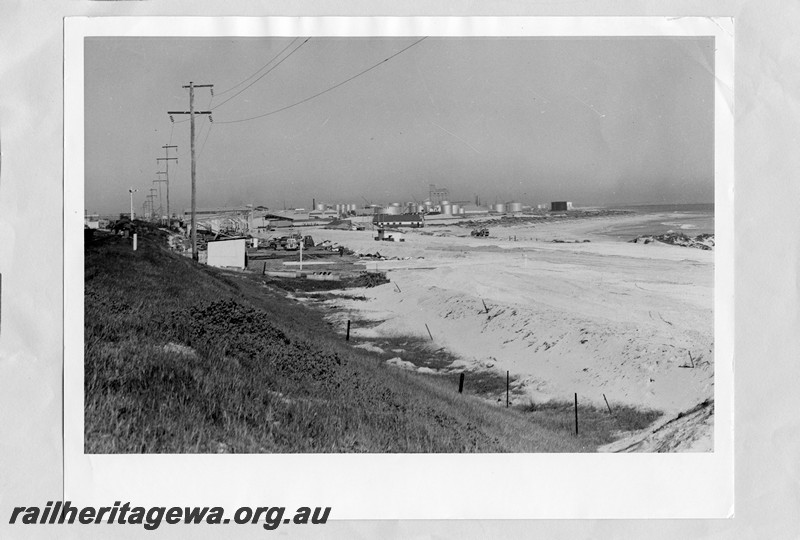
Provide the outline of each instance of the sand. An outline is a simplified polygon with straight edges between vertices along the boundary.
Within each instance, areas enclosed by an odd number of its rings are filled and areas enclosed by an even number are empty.
[[[510,371],[518,400],[571,400],[576,391],[581,402],[604,406],[603,394],[612,403],[660,410],[672,416],[713,397],[713,252],[672,245],[627,243],[599,234],[610,226],[633,224],[648,217],[633,215],[555,221],[490,228],[490,237],[471,238],[470,229],[449,225],[407,231],[405,242],[375,242],[371,231],[312,230],[315,240],[331,240],[362,253],[376,253],[399,260],[367,261],[367,268],[385,271],[393,283],[370,289],[347,290],[345,294],[366,297],[368,301],[337,298],[330,317],[373,321],[363,329],[356,323],[350,333],[361,338],[412,335],[428,338],[427,324],[437,346],[447,348],[465,368]],[[709,445],[709,436],[692,436],[702,448]]]

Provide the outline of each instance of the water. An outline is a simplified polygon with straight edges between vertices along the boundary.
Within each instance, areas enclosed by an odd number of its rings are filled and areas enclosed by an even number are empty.
[[[680,232],[690,236],[696,236],[700,234],[714,234],[714,204],[685,204],[678,205],[608,205],[608,209],[614,209],[631,211],[647,217],[646,219],[635,224],[629,224],[621,223],[612,225],[601,231],[602,235],[616,238],[620,240],[627,241],[642,235],[659,235],[671,232]]]

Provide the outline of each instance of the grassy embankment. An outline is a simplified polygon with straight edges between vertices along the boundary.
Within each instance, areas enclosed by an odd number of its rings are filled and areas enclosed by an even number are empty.
[[[169,253],[154,232],[140,233],[139,250],[133,253],[129,240],[103,236],[87,246],[85,253],[85,448],[88,453],[196,452],[585,452],[611,441],[617,431],[644,428],[656,415],[620,408],[617,418],[590,407],[580,407],[581,436],[572,434],[572,409],[563,405],[503,408],[474,395],[458,395],[454,378],[412,373],[386,366],[382,358],[351,346],[326,323],[319,312],[287,300],[279,290],[264,285],[259,275],[237,275],[194,264],[191,260]]]

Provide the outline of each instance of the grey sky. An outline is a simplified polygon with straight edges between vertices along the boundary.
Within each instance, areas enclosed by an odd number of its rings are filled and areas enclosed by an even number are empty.
[[[477,193],[484,202],[516,200],[530,204],[569,199],[577,204],[713,202],[714,92],[712,38],[429,38],[350,82],[296,107],[256,120],[228,124],[224,122],[257,116],[290,105],[335,85],[414,43],[418,38],[312,38],[271,72],[229,102],[219,105],[254,80],[223,93],[255,73],[286,46],[288,54],[306,39],[276,38],[87,38],[85,51],[85,133],[86,207],[89,212],[118,213],[128,209],[128,186],[138,188],[136,209],[155,178],[164,143],[178,144],[179,163],[170,172],[172,209],[180,211],[190,202],[189,122],[170,123],[167,110],[188,110],[187,82],[216,85],[213,100],[207,89],[196,89],[196,108],[214,108],[213,124],[198,116],[198,206],[254,204],[309,207],[312,197],[319,202],[396,202],[426,199],[430,182],[450,189],[452,200],[472,200]]]

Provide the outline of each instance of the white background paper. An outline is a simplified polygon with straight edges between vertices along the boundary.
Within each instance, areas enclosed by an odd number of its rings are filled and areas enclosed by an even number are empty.
[[[628,521],[402,522],[346,522],[302,530],[279,529],[278,533],[323,536],[354,533],[366,536],[463,536],[592,537],[795,537],[800,533],[798,465],[800,442],[794,411],[799,410],[796,390],[797,326],[797,187],[800,75],[799,6],[793,3],[767,2],[707,3],[700,13],[693,3],[570,2],[556,14],[729,15],[736,16],[736,334],[737,368],[736,391],[737,516],[734,520]],[[5,526],[11,506],[40,504],[61,497],[61,331],[62,91],[62,15],[197,14],[212,15],[373,14],[460,14],[553,15],[557,6],[546,2],[472,4],[455,2],[439,8],[426,2],[401,8],[373,3],[323,4],[314,7],[272,3],[267,7],[227,2],[223,8],[203,2],[51,2],[44,6],[29,2],[0,8],[0,89],[0,142],[3,158],[0,173],[0,271],[3,275],[2,328],[0,334],[0,388],[3,435],[0,439],[0,520],[3,537],[140,536],[145,532],[136,527],[31,529]],[[259,528],[237,527],[221,534],[258,535],[266,533]],[[162,526],[161,535],[179,537],[188,533],[184,528]],[[197,529],[190,532],[216,538],[221,531]],[[519,487],[520,498],[529,490],[547,489],[536,484]]]

